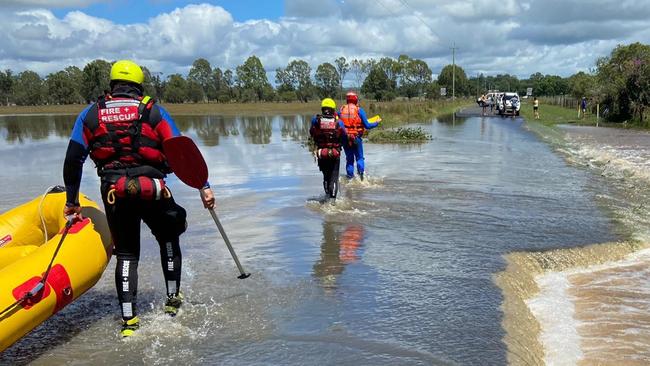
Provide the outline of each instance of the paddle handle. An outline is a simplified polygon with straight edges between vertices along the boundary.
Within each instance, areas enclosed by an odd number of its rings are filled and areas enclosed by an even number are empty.
[[[216,213],[213,208],[208,208],[209,211],[228,249],[240,273],[239,279],[244,279],[250,276],[250,273],[246,273],[238,259],[233,247],[229,240],[227,235],[220,222]],[[202,198],[204,193],[200,190]]]

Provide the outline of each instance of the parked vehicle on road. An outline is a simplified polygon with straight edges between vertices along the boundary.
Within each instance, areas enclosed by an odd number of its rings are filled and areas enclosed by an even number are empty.
[[[514,92],[505,92],[498,102],[497,107],[497,114],[504,116],[506,115],[519,116],[521,102],[518,93]]]

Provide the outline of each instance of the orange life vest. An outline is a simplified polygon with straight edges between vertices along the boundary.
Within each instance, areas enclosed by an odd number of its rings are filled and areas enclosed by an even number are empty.
[[[362,136],[365,131],[364,125],[359,115],[359,107],[355,104],[350,103],[345,105],[341,108],[340,115],[343,122],[347,130],[347,134],[352,137]]]

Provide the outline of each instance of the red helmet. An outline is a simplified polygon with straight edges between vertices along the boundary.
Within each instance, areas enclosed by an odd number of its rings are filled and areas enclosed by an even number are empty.
[[[346,94],[346,102],[349,103],[358,104],[358,97],[356,93],[352,91],[351,91]]]

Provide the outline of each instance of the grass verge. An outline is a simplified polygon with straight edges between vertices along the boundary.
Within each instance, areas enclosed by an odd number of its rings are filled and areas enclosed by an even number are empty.
[[[539,122],[546,125],[563,124],[591,125],[596,126],[597,124],[596,116],[592,114],[588,114],[584,117],[578,117],[578,111],[573,109],[552,105],[545,105],[540,102],[539,112],[540,118],[537,120],[534,119],[534,115],[532,101],[527,101],[521,105],[520,113],[526,120]],[[605,125],[602,118],[601,118],[598,125]]]

